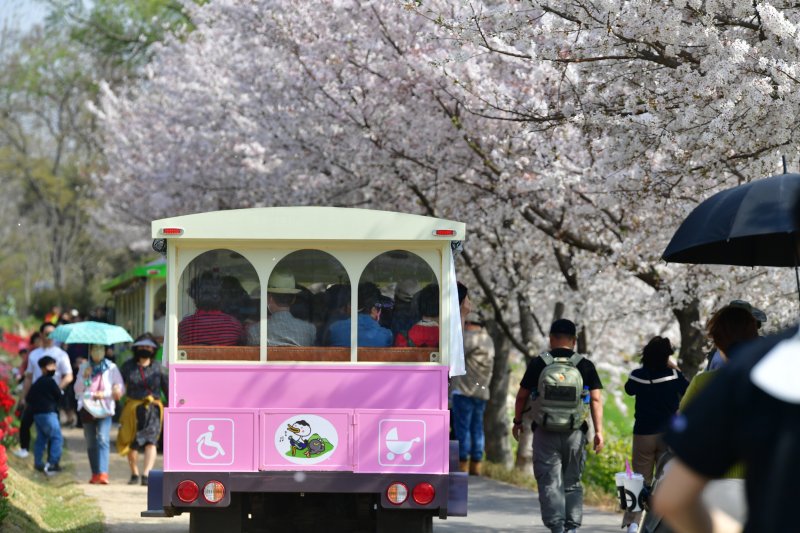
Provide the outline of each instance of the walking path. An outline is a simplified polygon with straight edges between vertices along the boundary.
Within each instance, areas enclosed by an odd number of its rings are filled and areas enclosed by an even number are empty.
[[[140,485],[127,485],[130,475],[127,459],[117,454],[114,444],[116,440],[116,428],[111,430],[111,450],[109,468],[110,485],[95,485],[87,483],[91,475],[82,429],[62,428],[66,445],[70,452],[70,459],[74,466],[75,476],[86,494],[97,500],[105,516],[105,522],[108,533],[141,533],[145,532],[186,533],[189,529],[188,515],[162,519],[142,518],[139,513],[147,508],[147,488]],[[156,469],[160,469],[163,463],[160,454],[156,463]],[[142,458],[140,453],[140,463]]]
[[[439,533],[545,533],[550,531],[541,524],[539,502],[535,492],[483,477],[470,476],[469,481],[468,517],[453,517],[443,521],[434,519],[434,532]],[[621,514],[605,512],[595,508],[585,507],[581,532],[620,533]]]
[[[105,516],[105,524],[109,533],[188,533],[188,515],[164,519],[142,518],[139,513],[146,508],[146,487],[127,485],[130,475],[127,460],[117,454],[114,445],[116,438],[116,429],[112,429],[111,436],[112,448],[109,464],[111,485],[92,485],[87,483],[91,476],[82,429],[62,428],[64,436],[76,477],[86,494],[97,499]],[[541,525],[538,500],[534,492],[482,477],[469,477],[469,516],[461,518],[454,517],[446,520],[434,519],[434,532],[439,533],[544,533],[548,530]],[[603,533],[620,533],[621,515],[586,507],[584,511],[584,522],[581,531]],[[161,469],[162,459],[159,454],[155,469]]]

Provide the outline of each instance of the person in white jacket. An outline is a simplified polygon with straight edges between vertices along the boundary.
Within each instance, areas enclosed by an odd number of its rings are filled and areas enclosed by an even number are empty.
[[[122,375],[115,363],[105,358],[105,346],[93,344],[90,348],[90,359],[80,365],[75,385],[78,412],[83,425],[84,436],[87,444],[87,452],[92,473],[89,483],[96,484],[109,484],[108,470],[110,447],[110,429],[115,409],[115,402],[121,398],[125,391]]]

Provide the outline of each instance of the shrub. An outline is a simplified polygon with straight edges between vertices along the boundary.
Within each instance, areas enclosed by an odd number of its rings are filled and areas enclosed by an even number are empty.
[[[596,487],[609,494],[616,494],[616,488],[614,474],[625,471],[625,460],[630,461],[631,453],[631,439],[609,437],[603,449],[600,454],[596,454],[592,451],[588,452],[583,478],[584,483]]]

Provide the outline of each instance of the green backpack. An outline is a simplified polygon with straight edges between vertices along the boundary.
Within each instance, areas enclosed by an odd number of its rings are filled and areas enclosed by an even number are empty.
[[[567,432],[579,429],[588,416],[587,406],[584,401],[585,392],[583,386],[583,379],[577,366],[584,356],[576,352],[570,357],[553,357],[548,351],[539,355],[545,363],[545,367],[540,374],[537,391],[538,409],[534,417],[537,426],[550,431]]]

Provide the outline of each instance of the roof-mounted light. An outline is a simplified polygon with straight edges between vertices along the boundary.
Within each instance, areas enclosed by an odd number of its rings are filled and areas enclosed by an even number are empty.
[[[164,235],[176,236],[181,235],[185,232],[183,228],[175,227],[168,227],[166,228],[161,228],[161,234]]]

